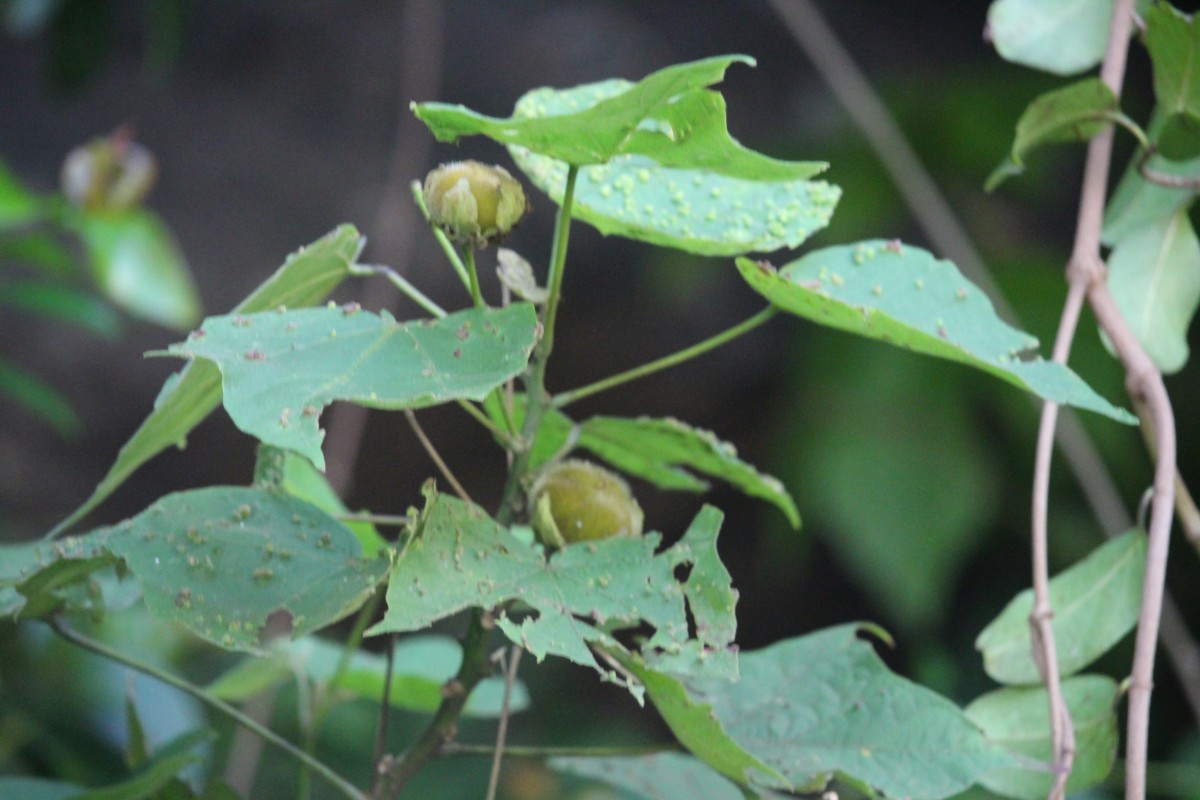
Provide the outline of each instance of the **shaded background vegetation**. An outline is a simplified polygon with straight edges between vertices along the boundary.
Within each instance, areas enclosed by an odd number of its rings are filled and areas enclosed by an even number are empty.
[[[9,2],[0,4],[10,28],[0,41],[0,157],[28,186],[53,191],[63,154],[72,146],[128,122],[159,159],[163,174],[148,203],[168,220],[191,264],[207,313],[227,311],[298,246],[349,220],[368,237],[365,262],[392,264],[447,307],[466,299],[410,207],[407,184],[440,161],[466,157],[509,163],[502,149],[480,141],[438,146],[407,113],[408,99],[442,99],[503,116],[526,88],[642,75],[668,64],[726,52],[751,53],[758,68],[734,67],[724,86],[733,134],[749,146],[778,157],[829,161],[827,178],[845,191],[833,224],[809,243],[818,246],[883,235],[929,247],[873,154],[772,10],[763,2],[265,2]],[[721,547],[740,592],[741,644],[751,648],[842,621],[876,619],[897,634],[896,668],[963,703],[990,688],[972,648],[973,636],[1028,579],[1028,506],[1037,411],[1026,398],[990,377],[780,318],[735,344],[681,368],[585,402],[576,413],[671,415],[716,432],[751,462],[779,476],[796,496],[806,527],[795,534],[775,510],[718,488],[705,498],[728,512]],[[1023,104],[1054,81],[1001,61],[981,38],[986,3],[825,3],[821,7],[883,96],[973,236],[1027,329],[1049,343],[1065,291],[1062,269],[1071,241],[1083,148],[1047,154],[997,196],[982,193],[983,179],[1004,154]],[[50,379],[84,420],[81,434],[66,439],[14,408],[0,407],[0,538],[38,536],[85,498],[147,411],[174,362],[139,358],[180,335],[131,321],[118,341],[92,339],[39,318],[7,314],[0,320],[0,351]],[[754,313],[760,303],[725,259],[706,259],[614,240],[577,225],[550,388],[567,389],[673,351]],[[77,657],[58,659],[38,637],[4,628],[0,696],[0,770],[45,770],[90,783],[116,768],[121,731],[120,675]],[[578,669],[526,663],[536,711],[514,719],[513,740],[588,743],[659,735],[652,718]],[[219,411],[191,436],[186,450],[162,455],[92,516],[96,525],[129,516],[169,490],[249,480],[254,445]],[[371,413],[354,468],[345,470],[348,437],[326,445],[352,507],[401,513],[433,470],[400,416]],[[421,413],[426,429],[479,502],[496,504],[504,460],[483,432],[452,407]],[[1051,510],[1052,557],[1058,570],[1096,546],[1102,535],[1070,474],[1057,466]],[[1199,744],[1174,676],[1160,658],[1152,754],[1161,759],[1195,758]],[[1136,431],[1085,418],[1131,510],[1150,481],[1149,466]],[[229,661],[138,620],[113,634],[204,677]],[[361,780],[373,727],[371,709],[352,705],[331,718],[328,755]],[[1181,470],[1195,476],[1200,454],[1196,369],[1168,379],[1179,415]],[[1121,374],[1092,329],[1079,336],[1072,363],[1103,395],[1123,399]],[[696,509],[697,499],[638,487],[649,525],[677,537]],[[533,192],[535,212],[507,242],[538,266],[547,260],[554,204]],[[1200,628],[1195,553],[1179,547],[1169,583],[1195,630]],[[198,711],[139,681],[139,702],[163,732],[195,719]],[[486,765],[462,762],[430,772],[418,796],[462,796]],[[555,780],[529,764],[513,763],[506,790],[514,799],[547,796]],[[1144,114],[1149,98],[1148,65],[1135,47],[1126,110]],[[343,288],[337,297],[417,316],[381,286]],[[1125,675],[1131,648],[1123,646],[1106,660],[1113,675]],[[393,744],[401,746],[414,719],[398,717]],[[275,718],[286,728],[291,717],[285,695]],[[38,5],[48,9],[44,19],[17,15]],[[49,709],[65,711],[48,729]]]

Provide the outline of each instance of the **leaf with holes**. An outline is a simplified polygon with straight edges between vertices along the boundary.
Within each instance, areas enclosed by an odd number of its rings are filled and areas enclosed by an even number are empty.
[[[1189,353],[1187,334],[1200,301],[1200,244],[1185,208],[1130,233],[1119,241],[1108,259],[1108,284],[1114,299],[1124,318],[1141,345],[1160,370],[1167,374],[1178,372],[1186,364]]]
[[[109,529],[105,548],[123,561],[142,586],[148,609],[158,617],[180,622],[201,637],[227,649],[262,653],[267,641],[286,635],[295,638],[335,622],[355,610],[372,594],[390,566],[386,558],[362,559],[360,542],[343,525],[306,502],[285,495],[242,487],[212,487],[168,495],[135,517]]]
[[[1041,687],[1018,688],[1009,686],[976,699],[964,710],[967,717],[980,726],[991,741],[1025,758],[1042,762],[1034,766],[1016,766],[989,773],[981,778],[980,784],[996,794],[1021,800],[1039,800],[1048,796],[1053,781],[1050,766],[1053,756],[1049,719],[1049,707],[1046,690]],[[1110,677],[1098,675],[1081,675],[1063,681],[1061,689],[1075,730],[1075,756],[1067,786],[1068,795],[1102,784],[1111,771],[1116,759],[1118,740],[1116,706],[1119,694],[1118,686]]]
[[[740,257],[737,264],[745,281],[780,309],[821,324],[883,341],[921,353],[963,363],[989,373],[1052,402],[1088,409],[1130,425],[1138,419],[1102,398],[1065,365],[1028,356],[1039,345],[1036,339],[1007,325],[997,317],[988,298],[962,276],[951,262],[937,259],[927,251],[895,241],[877,240],[813,251],[779,269]]]
[[[420,630],[445,617],[471,607],[490,608],[518,600],[520,607],[505,612],[497,622],[503,633],[541,659],[550,653],[609,674],[590,651],[590,645],[618,646],[611,632],[647,624],[656,631],[646,649],[660,648],[677,656],[680,668],[711,662],[728,675],[732,657],[727,648],[733,625],[732,593],[710,561],[721,513],[706,508],[678,545],[656,554],[661,538],[657,533],[570,545],[552,553],[500,526],[478,508],[427,489],[427,503],[396,560],[389,579],[386,614],[368,634]],[[697,619],[706,623],[697,630],[698,644],[690,643],[684,597],[693,603]],[[674,575],[677,566],[694,563],[689,580],[682,587]],[[518,616],[523,608],[535,613]]]
[[[390,409],[422,408],[460,398],[482,399],[493,389],[524,370],[536,339],[536,318],[532,305],[522,302],[502,309],[470,309],[440,319],[399,323],[385,311],[378,315],[349,306],[211,317],[187,341],[170,346],[170,355],[209,360],[221,370],[224,406],[237,427],[262,441],[303,454],[319,469],[325,468],[318,419],[322,409],[337,399],[375,408]]]
[[[1050,600],[1054,613],[1053,625],[1061,674],[1069,676],[1088,666],[1128,633],[1136,623],[1140,606],[1146,554],[1146,536],[1136,528],[1102,545],[1082,560],[1053,578],[1049,584]],[[1009,684],[1035,684],[1041,681],[1031,650],[1029,620],[1033,605],[1032,589],[1019,593],[978,636],[975,647],[982,652],[985,671],[997,682]]]
[[[184,447],[187,435],[220,403],[220,371],[206,360],[190,364],[168,379],[160,391],[151,413],[121,449],[114,464],[89,498],[54,530],[58,532],[71,526],[103,501],[146,461],[171,446]],[[249,313],[284,306],[302,307],[320,302],[347,276],[365,241],[353,226],[343,225],[321,239],[290,255],[281,267],[234,310],[240,313]]]

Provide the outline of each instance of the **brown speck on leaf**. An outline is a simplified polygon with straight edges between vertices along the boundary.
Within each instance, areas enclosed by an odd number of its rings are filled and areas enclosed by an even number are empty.
[[[892,239],[885,242],[884,249],[892,253],[901,254],[903,249],[901,241],[898,239]]]
[[[345,316],[350,316],[357,313],[362,309],[359,303],[352,301],[345,304],[341,307],[342,314]]]
[[[809,280],[802,281],[796,284],[803,288],[814,291],[819,291],[822,287],[822,281],[815,279],[811,279]]]
[[[208,334],[203,328],[192,331],[189,335],[189,339],[196,340],[204,338]]]
[[[265,354],[260,351],[255,349],[245,351],[244,358],[249,361],[265,361],[266,357]]]
[[[452,354],[454,358],[457,358],[461,357],[461,348],[455,348]]]
[[[457,329],[456,333],[456,337],[461,341],[465,341],[469,336],[469,325],[464,324]]]

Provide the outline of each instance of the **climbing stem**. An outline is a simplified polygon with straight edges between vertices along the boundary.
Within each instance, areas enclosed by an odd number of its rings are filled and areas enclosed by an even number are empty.
[[[771,305],[750,318],[722,332],[670,355],[576,389],[555,395],[552,400],[552,405],[558,409],[578,400],[685,362],[737,338],[763,324],[776,315],[777,309]]]
[[[84,649],[149,676],[180,690],[232,719],[283,751],[318,774],[344,796],[353,800],[365,800],[365,795],[330,768],[249,716],[197,686],[156,666],[115,650],[68,627],[58,617],[52,617],[49,623],[53,630],[64,639]]]

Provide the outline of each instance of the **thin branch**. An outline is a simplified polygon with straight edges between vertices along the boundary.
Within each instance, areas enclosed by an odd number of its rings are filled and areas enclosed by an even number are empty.
[[[513,442],[512,434],[498,426],[484,413],[469,401],[460,398],[457,403],[464,411],[484,427],[506,447],[510,447]]]
[[[382,526],[401,527],[411,524],[413,520],[412,516],[402,515],[388,515],[363,512],[357,513],[344,513],[334,515],[335,519],[345,522],[363,522]]]
[[[414,413],[406,408],[404,414],[410,426],[427,453],[456,494],[465,502],[473,504],[473,502],[463,486],[454,475],[418,422]]]
[[[372,276],[379,275],[384,277],[403,293],[436,318],[446,317],[447,312],[423,293],[414,285],[390,267],[379,265],[352,264],[349,269],[350,275],[361,276]]]
[[[670,355],[582,387],[555,395],[552,402],[554,407],[561,408],[569,404],[603,391],[680,364],[705,353],[739,337],[768,321],[776,315],[777,309],[773,306],[769,306],[750,318],[722,332]]]
[[[317,760],[257,721],[229,704],[215,697],[202,688],[146,662],[115,650],[72,629],[55,616],[49,620],[50,627],[61,637],[83,649],[147,675],[179,690],[222,713],[241,725],[251,730],[321,776],[344,796],[353,800],[367,800],[363,794],[329,767]]]
[[[1195,501],[1181,474],[1177,468],[1175,480],[1175,512],[1186,539],[1200,554],[1200,508],[1197,508]],[[1155,441],[1155,431],[1152,417],[1144,403],[1135,400],[1135,409],[1139,417],[1144,438],[1148,449],[1153,458],[1156,452]]]
[[[391,699],[391,688],[394,665],[394,653],[397,640],[397,634],[390,634],[388,638],[382,697],[380,703],[380,709],[377,727],[373,761],[372,763],[377,765],[382,762],[386,751],[386,743],[389,722]]]
[[[520,659],[523,651],[521,647],[514,645],[508,649],[508,661],[505,671],[505,685],[491,771],[485,800],[495,800],[505,746],[510,709],[511,695]]]

